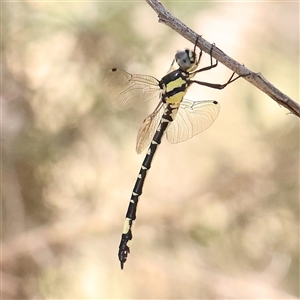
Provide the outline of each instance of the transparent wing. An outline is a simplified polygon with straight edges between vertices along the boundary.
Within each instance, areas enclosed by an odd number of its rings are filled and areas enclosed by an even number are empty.
[[[138,133],[137,137],[136,148],[136,152],[139,154],[149,145],[152,140],[157,129],[160,121],[164,112],[165,106],[165,104],[160,103],[151,115],[148,116],[144,121]]]
[[[120,69],[112,68],[108,73],[104,79],[104,85],[105,91],[108,96],[111,100],[117,107],[122,108],[133,106],[135,104],[142,103],[151,99],[159,97],[161,90],[159,86],[159,81],[154,77],[147,75],[131,74],[124,71]]]
[[[175,70],[176,69],[175,62],[175,58],[172,62],[170,67],[166,74],[168,74]]]
[[[175,119],[169,126],[166,131],[166,136],[169,142],[174,143],[178,143],[189,139],[210,127],[216,119],[219,113],[220,107],[219,103],[216,101],[206,101],[194,102],[189,100],[183,99]]]

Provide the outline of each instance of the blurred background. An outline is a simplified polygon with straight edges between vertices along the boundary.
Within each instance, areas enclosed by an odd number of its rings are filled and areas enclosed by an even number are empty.
[[[117,254],[125,215],[133,186],[145,153],[136,155],[135,140],[141,122],[158,105],[156,100],[125,111],[116,110],[104,94],[103,77],[110,68],[117,67],[133,73],[144,73],[160,78],[166,73],[177,50],[194,46],[167,27],[157,22],[157,15],[144,1],[130,2],[24,2],[2,2],[2,257],[2,299],[9,299],[172,299],[186,299],[265,298],[290,299],[299,297],[299,119],[241,78],[222,91],[194,85],[186,97],[192,100],[217,100],[221,105],[220,115],[212,127],[192,139],[180,144],[170,144],[164,139],[155,157],[140,200],[131,253],[123,271],[120,270]],[[279,89],[293,99],[299,102],[299,2],[163,2],[172,14],[226,53],[253,71],[260,72]],[[233,72],[220,64],[216,69],[202,73],[197,78],[206,82],[225,83]],[[204,53],[202,66],[209,65],[209,56]]]

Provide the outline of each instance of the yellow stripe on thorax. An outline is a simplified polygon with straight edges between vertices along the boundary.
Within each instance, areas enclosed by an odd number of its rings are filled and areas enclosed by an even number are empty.
[[[185,85],[186,81],[180,77],[179,77],[175,80],[171,81],[166,85],[165,92],[168,93],[172,91],[177,88],[179,88]],[[175,103],[173,104],[179,103],[181,102],[186,92],[184,89],[183,91],[181,91],[172,96],[166,98],[166,103]]]
[[[175,80],[169,82],[166,86],[166,92],[169,92],[176,88],[178,88],[185,84],[186,81],[184,80],[180,77]]]
[[[165,99],[166,103],[169,104],[176,104],[181,102],[183,98],[186,93],[186,91],[182,91],[180,92],[179,92],[172,96]]]

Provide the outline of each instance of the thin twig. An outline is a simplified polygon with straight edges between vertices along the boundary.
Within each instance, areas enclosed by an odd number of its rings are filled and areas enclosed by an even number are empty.
[[[283,106],[296,116],[300,117],[300,105],[289,97],[283,93],[268,81],[264,77],[261,73],[256,73],[250,70],[224,53],[223,51],[216,47],[214,47],[212,52],[212,56],[218,61],[239,75],[242,75],[244,79],[251,83],[269,96],[279,104]],[[155,0],[145,0],[154,10],[158,15],[159,22],[164,24],[170,27],[192,43],[195,43],[197,35],[198,37],[197,46],[206,53],[210,53],[212,45],[183,23],[172,15],[159,1]]]

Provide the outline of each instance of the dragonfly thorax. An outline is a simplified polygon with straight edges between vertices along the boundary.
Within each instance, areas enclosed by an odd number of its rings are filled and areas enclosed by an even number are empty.
[[[198,62],[196,56],[196,52],[192,50],[186,49],[184,51],[180,51],[175,54],[175,59],[181,70],[185,71],[186,72],[190,72],[196,69],[198,65]]]
[[[162,94],[161,99],[163,103],[174,104],[179,104],[182,100],[186,92],[189,85],[190,85],[189,80],[189,73],[184,71],[179,68],[179,69],[173,71],[164,76],[161,80],[159,84],[162,90]]]

